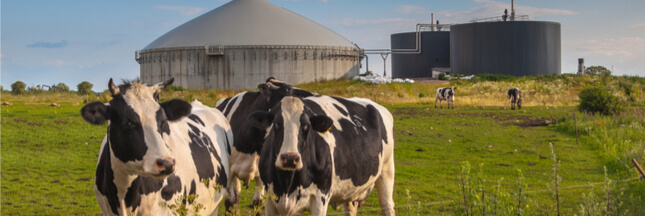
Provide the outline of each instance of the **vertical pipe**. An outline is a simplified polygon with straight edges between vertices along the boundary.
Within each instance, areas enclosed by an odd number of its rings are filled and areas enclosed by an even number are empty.
[[[434,22],[435,24],[434,14],[435,13],[431,13],[431,31],[435,31]]]
[[[515,19],[515,15],[514,4],[514,0],[512,0],[512,2],[511,9],[512,7],[510,21],[514,21]]]

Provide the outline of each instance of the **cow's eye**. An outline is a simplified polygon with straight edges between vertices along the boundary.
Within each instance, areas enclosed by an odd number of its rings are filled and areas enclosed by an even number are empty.
[[[136,123],[135,123],[132,121],[128,121],[128,123],[127,123],[129,127],[133,128],[136,127]]]
[[[303,127],[303,131],[307,132],[309,130],[309,126],[308,125],[304,125]]]

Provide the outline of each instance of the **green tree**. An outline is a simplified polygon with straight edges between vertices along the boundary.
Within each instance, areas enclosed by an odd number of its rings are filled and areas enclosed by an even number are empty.
[[[69,90],[69,86],[68,86],[64,83],[60,82],[62,83],[56,84],[58,85],[52,86],[52,88],[53,90],[59,92],[68,92]]]
[[[20,95],[26,93],[25,87],[26,89],[26,84],[24,82],[20,81],[16,81],[15,83],[11,84],[11,89],[12,94],[16,95]]]
[[[606,68],[603,66],[589,66],[591,67],[587,67],[584,72],[585,74],[594,75],[611,75],[611,71]]]
[[[623,111],[624,108],[617,97],[613,95],[603,86],[599,85],[585,88],[579,93],[580,103],[578,109],[583,112],[588,112],[594,114],[598,113],[603,115],[607,115],[618,114]]]
[[[94,93],[92,90],[93,86],[94,85],[87,81],[83,81],[77,85],[77,93],[81,95],[91,94],[95,94]]]

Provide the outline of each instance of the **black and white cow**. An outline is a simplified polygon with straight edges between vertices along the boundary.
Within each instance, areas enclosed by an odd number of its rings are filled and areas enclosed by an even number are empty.
[[[198,101],[191,103],[176,99],[161,103],[157,102],[160,91],[172,84],[173,79],[152,86],[148,86],[137,81],[125,83],[117,87],[110,78],[108,86],[113,98],[108,104],[96,102],[85,105],[81,110],[82,117],[90,123],[99,125],[109,119],[107,133],[102,143],[96,170],[95,193],[104,215],[170,215],[177,214],[169,206],[183,203],[191,210],[200,205],[199,212],[190,212],[209,215],[216,214],[218,205],[225,195],[227,183],[229,172],[229,158],[233,135],[228,120],[217,110],[203,105]],[[194,203],[186,203],[189,197],[195,197]]]
[[[256,207],[260,202],[264,191],[264,185],[259,177],[258,162],[259,156],[266,131],[252,126],[247,120],[248,115],[255,111],[267,111],[282,99],[283,97],[292,95],[300,97],[312,96],[313,94],[309,92],[295,88],[270,76],[266,82],[258,85],[259,92],[243,92],[229,98],[222,99],[217,102],[216,106],[230,122],[233,131],[235,143],[231,155],[231,173],[229,181],[232,185],[228,188],[229,192],[229,196],[225,202],[227,210],[232,206],[239,203],[239,195],[241,190],[240,179],[248,186],[249,182],[256,178],[256,183],[255,192],[253,198],[253,203]]]
[[[520,88],[512,88],[510,89],[509,89],[507,94],[508,96],[508,98],[511,102],[511,109],[515,110],[515,105],[517,105],[517,109],[521,109],[522,99],[522,95],[520,90],[518,89]]]
[[[455,90],[458,88],[456,87],[447,87],[443,88],[437,88],[436,93],[436,97],[434,106],[436,109],[436,104],[438,100],[440,104],[441,109],[442,107],[442,101],[445,100],[446,100],[448,104],[448,108],[450,108],[450,104],[452,103],[452,107],[454,110],[454,106]]]
[[[358,204],[367,198],[374,186],[376,186],[383,215],[394,215],[394,204],[392,196],[395,171],[393,153],[394,142],[393,133],[393,117],[386,108],[367,99],[359,98],[349,99],[325,96],[313,96],[302,99],[297,97],[285,97],[269,111],[256,111],[248,117],[254,126],[268,131],[260,157],[260,175],[267,188],[278,199],[270,198],[265,204],[266,215],[297,215],[307,210],[313,215],[325,215],[329,204],[336,210],[341,204],[346,215],[356,215]]]

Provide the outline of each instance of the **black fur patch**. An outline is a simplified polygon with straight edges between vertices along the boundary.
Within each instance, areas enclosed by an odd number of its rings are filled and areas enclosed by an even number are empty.
[[[189,119],[203,126],[205,126],[205,123],[196,115],[192,114],[188,116]]]
[[[161,191],[161,195],[164,200],[169,201],[172,199],[173,195],[178,193],[180,192],[182,187],[181,180],[178,176],[174,175],[167,178],[167,184],[165,185]]]
[[[163,179],[156,179],[149,177],[145,177],[139,176],[134,180],[132,181],[125,195],[124,200],[126,207],[132,207],[132,211],[136,210],[136,209],[141,203],[141,196],[149,194],[161,190],[163,183]]]
[[[95,175],[95,184],[98,190],[102,195],[106,196],[110,208],[114,214],[118,214],[119,202],[116,185],[114,183],[114,173],[111,167],[110,154],[110,147],[107,142],[100,156]]]
[[[141,160],[146,153],[148,148],[144,140],[144,134],[138,114],[125,102],[121,95],[116,95],[110,103],[111,118],[111,122],[109,126],[108,134],[112,149],[116,157],[123,162],[127,162]]]

